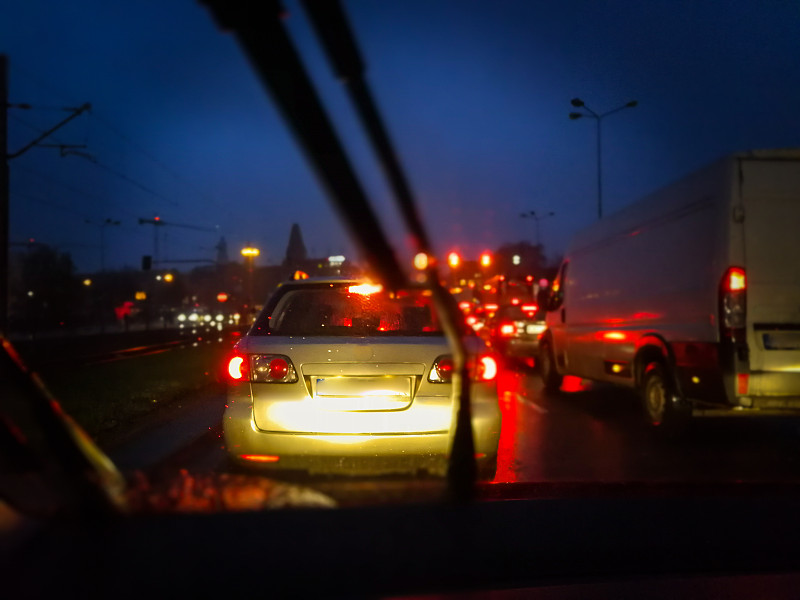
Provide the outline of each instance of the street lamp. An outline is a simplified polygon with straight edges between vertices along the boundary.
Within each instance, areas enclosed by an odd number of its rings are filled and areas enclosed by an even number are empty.
[[[594,118],[597,125],[597,168],[598,190],[598,219],[602,218],[602,186],[601,163],[601,122],[602,118],[625,109],[637,106],[638,102],[635,100],[630,101],[625,104],[604,113],[598,114],[590,108],[579,98],[575,98],[571,100],[571,106],[583,109],[588,112],[570,112],[568,117],[572,120],[576,120],[584,117]]]
[[[119,226],[122,222],[109,218],[107,218],[100,222],[99,221],[100,233],[100,246],[101,272],[105,272],[105,229],[109,226]],[[88,219],[84,221],[88,224],[99,224],[94,221]]]
[[[256,257],[260,255],[260,251],[259,249],[248,244],[247,246],[241,249],[241,254],[245,259],[248,272],[248,307],[251,307],[253,302],[253,264]]]
[[[540,244],[540,230],[539,225],[540,221],[555,215],[555,213],[551,211],[541,215],[536,213],[537,212],[532,210],[520,214],[520,218],[533,218],[535,221],[536,241],[536,245],[539,246]]]

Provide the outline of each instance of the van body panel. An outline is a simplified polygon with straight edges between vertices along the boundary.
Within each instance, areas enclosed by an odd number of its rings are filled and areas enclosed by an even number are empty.
[[[742,198],[744,211],[743,229],[748,283],[748,341],[750,349],[750,367],[752,371],[800,372],[800,172],[797,161],[744,160],[741,165]],[[772,396],[777,393],[772,386],[766,386]]]
[[[573,238],[566,253],[558,307],[548,311],[546,321],[559,373],[630,386],[637,384],[637,357],[654,345],[664,354],[685,398],[735,409],[765,407],[792,408],[793,402],[771,402],[763,398],[800,397],[800,150],[760,151],[729,156],[584,229]],[[746,325],[741,333],[732,333],[720,325],[723,281],[730,266],[746,269]]]

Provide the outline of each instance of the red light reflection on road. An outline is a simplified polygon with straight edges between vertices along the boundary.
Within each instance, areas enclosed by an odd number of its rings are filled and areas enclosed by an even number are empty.
[[[562,385],[560,389],[564,392],[577,392],[584,391],[588,389],[588,385],[584,383],[582,379],[579,377],[568,375],[563,377]]]
[[[628,470],[630,454],[617,428],[609,425],[614,417],[604,414],[603,405],[613,399],[598,392],[589,381],[576,377],[564,377],[561,393],[581,393],[572,398],[551,396],[543,392],[539,377],[523,372],[504,368],[498,375],[499,404],[502,415],[502,425],[498,448],[498,464],[494,483],[561,481],[623,481],[631,479]]]
[[[518,373],[509,369],[502,369],[498,375],[498,395],[502,418],[501,432],[498,447],[498,461],[496,475],[494,481],[511,482],[517,481],[517,475],[514,470],[514,460],[516,452],[516,436],[521,424],[518,405],[517,392],[521,388],[520,377]]]
[[[498,463],[495,482],[514,482],[526,480],[526,475],[520,471],[526,461],[541,462],[533,456],[538,450],[544,423],[543,414],[547,410],[534,403],[530,396],[531,384],[530,376],[511,369],[502,369],[498,375],[498,386],[499,404],[502,415],[501,433],[498,446]]]

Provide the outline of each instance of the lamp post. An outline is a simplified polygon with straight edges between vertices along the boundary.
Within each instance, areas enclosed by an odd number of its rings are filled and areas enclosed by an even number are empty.
[[[533,210],[519,214],[521,218],[532,218],[535,220],[536,246],[540,246],[540,229],[539,225],[540,221],[555,215],[555,213],[551,211],[541,215],[537,213]]]
[[[101,237],[101,272],[105,273],[105,230],[107,226],[118,226],[121,222],[118,220],[114,220],[110,218],[106,218],[105,220],[100,223]]]
[[[602,182],[601,159],[601,121],[605,117],[625,109],[637,106],[638,102],[635,100],[630,101],[625,104],[601,114],[597,113],[590,108],[579,98],[575,98],[570,101],[572,106],[578,108],[583,108],[586,112],[570,112],[568,117],[572,120],[576,120],[584,117],[594,118],[597,126],[597,169],[598,191],[598,219],[602,219]]]
[[[249,244],[241,250],[241,255],[244,257],[248,273],[248,299],[247,303],[250,310],[252,310],[253,296],[253,266],[255,257],[260,256],[260,250]]]

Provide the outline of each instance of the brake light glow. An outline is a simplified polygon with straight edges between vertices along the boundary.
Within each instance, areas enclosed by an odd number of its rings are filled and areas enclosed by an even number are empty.
[[[740,267],[730,267],[727,272],[724,281],[725,290],[729,292],[740,291],[746,291],[746,279],[745,270]]]
[[[245,455],[240,455],[241,459],[253,462],[272,463],[278,462],[280,459],[280,457],[276,455],[268,455],[249,454]]]
[[[241,356],[235,356],[230,359],[228,366],[228,373],[231,378],[235,380],[241,380],[244,376],[243,368],[244,364],[244,358]]]
[[[485,355],[478,358],[478,365],[476,375],[476,379],[484,381],[491,381],[497,376],[498,370],[497,363],[493,357]]]
[[[499,335],[506,337],[514,335],[516,331],[516,326],[512,323],[501,323],[499,327]]]
[[[487,303],[485,306],[486,311],[497,311],[499,306],[495,303]]]
[[[607,331],[602,334],[603,339],[608,340],[614,340],[621,341],[625,340],[627,336],[624,332],[618,331]]]
[[[365,284],[353,285],[348,287],[348,292],[364,295],[369,295],[383,291],[383,286],[379,284],[375,284],[363,283]]]
[[[522,307],[521,307],[523,311],[528,312],[536,312],[538,309],[538,305],[534,304],[523,304]]]
[[[732,266],[728,268],[723,276],[720,286],[720,324],[723,337],[737,341],[742,341],[746,324],[747,292],[747,284],[745,270],[741,267]]]
[[[470,374],[470,378],[476,381],[492,381],[497,377],[498,371],[498,365],[496,360],[492,356],[487,354],[474,358],[470,358],[467,366]],[[436,360],[429,376],[428,380],[435,383],[448,383],[452,381],[454,369],[454,364],[452,357],[446,355],[440,357]]]

